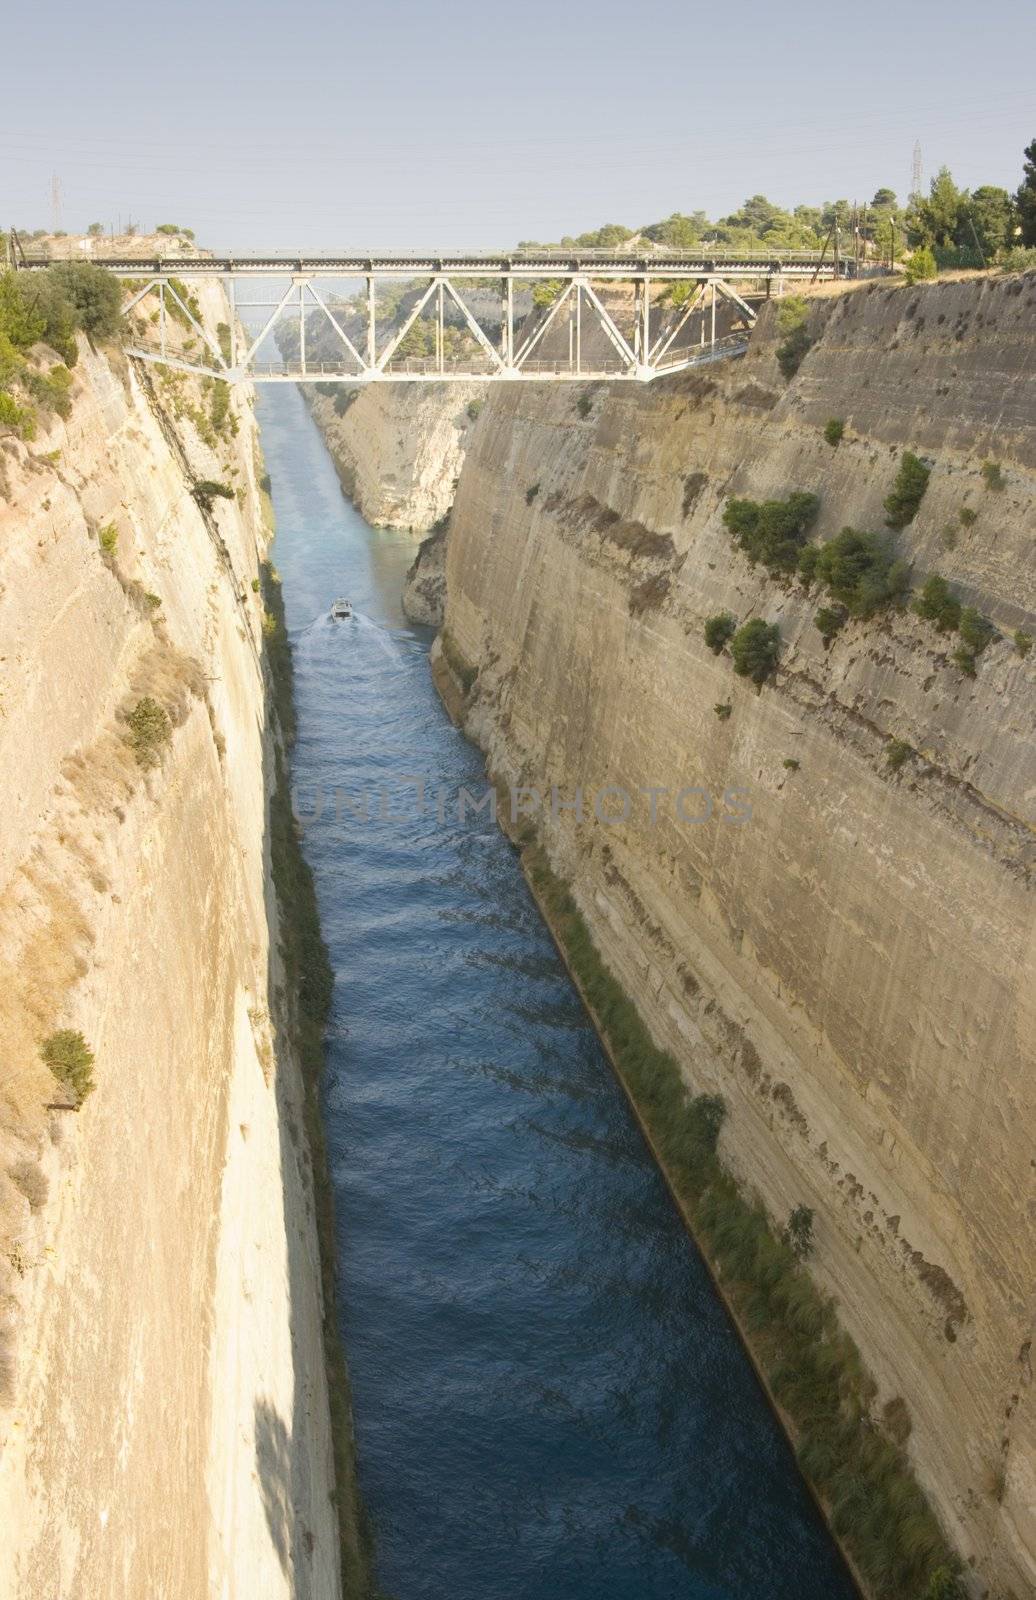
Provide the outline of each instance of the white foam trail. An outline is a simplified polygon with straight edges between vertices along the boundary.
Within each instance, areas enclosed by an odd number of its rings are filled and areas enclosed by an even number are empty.
[[[364,615],[354,612],[355,619],[359,625],[373,633],[378,644],[395,664],[402,666],[403,658],[401,653],[393,641],[388,631]]]

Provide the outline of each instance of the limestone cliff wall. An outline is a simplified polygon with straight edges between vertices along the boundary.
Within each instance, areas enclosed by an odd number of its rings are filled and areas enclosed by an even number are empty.
[[[0,1244],[0,1593],[5,1600],[288,1595],[323,1600],[341,1592],[310,1163],[300,1137],[302,1090],[297,1064],[280,1038],[276,913],[269,882],[268,785],[272,748],[262,657],[262,598],[252,589],[265,545],[250,394],[239,391],[217,439],[204,423],[206,399],[191,380],[155,380],[81,343],[68,422],[53,419],[31,445],[0,436]],[[39,1058],[39,1041],[58,1028],[80,1028],[95,1052],[95,1088],[77,1113]],[[174,728],[156,764],[142,769],[126,742],[126,713],[146,694],[166,708]],[[223,481],[237,492],[204,515],[189,490],[195,478]],[[226,313],[215,288],[201,298],[211,326]]]
[[[467,407],[478,410],[486,385],[457,383],[438,385],[387,383],[361,387],[341,416],[335,408],[335,398],[309,388],[304,391],[339,473],[345,491],[369,523],[422,533],[433,527],[450,510],[468,443],[476,424]]]
[[[493,389],[464,466],[448,539],[446,623],[451,649],[479,670],[464,714],[497,774],[541,791],[543,834],[609,962],[694,1087],[725,1096],[724,1158],[780,1221],[800,1202],[816,1208],[815,1272],[865,1353],[884,1400],[905,1396],[913,1421],[909,1452],[951,1535],[985,1583],[1015,1598],[1036,1592],[1036,1410],[1032,1388],[1036,950],[1031,873],[1036,797],[1035,652],[1023,658],[1011,641],[1018,627],[1036,634],[1036,283],[1031,276],[910,289],[865,286],[813,306],[811,351],[790,386],[778,373],[774,321],[764,316],[745,360],[648,387],[599,387],[584,419],[570,390]],[[908,611],[847,625],[827,651],[813,621],[819,598],[748,565],[720,520],[728,496],[820,495],[819,536],[884,525],[883,503],[905,447],[935,463],[920,513],[899,539],[919,581],[937,569],[1002,629],[970,680],[949,659],[951,644]],[[722,610],[779,624],[783,646],[776,678],[759,692],[703,644],[704,619]],[[611,783],[634,796],[630,818],[607,825],[594,817],[592,796]],[[889,739],[906,740],[915,753],[894,773],[885,756]],[[584,815],[548,804],[552,784],[562,803],[584,790]],[[836,449],[821,434],[831,417],[847,425]],[[1003,488],[988,487],[982,461],[999,462]]]

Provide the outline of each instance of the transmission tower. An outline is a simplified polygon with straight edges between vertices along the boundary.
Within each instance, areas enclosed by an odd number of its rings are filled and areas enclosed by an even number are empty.
[[[913,151],[910,199],[915,202],[920,201],[922,194],[923,175],[922,152],[920,141],[915,141]]]
[[[52,177],[51,190],[52,212],[52,233],[56,234],[61,231],[62,208],[62,189],[60,177],[55,173]]]

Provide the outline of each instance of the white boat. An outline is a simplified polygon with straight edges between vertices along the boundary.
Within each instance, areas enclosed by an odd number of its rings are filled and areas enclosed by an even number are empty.
[[[333,601],[331,608],[330,615],[333,620],[347,620],[351,618],[353,614],[352,607],[349,601],[343,598],[338,598]]]

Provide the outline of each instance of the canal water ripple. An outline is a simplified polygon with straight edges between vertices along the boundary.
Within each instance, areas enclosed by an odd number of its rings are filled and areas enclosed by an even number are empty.
[[[330,459],[297,390],[279,386],[261,393],[258,409],[278,526],[275,549],[294,652],[299,733],[293,778],[336,980],[324,1107],[337,1210],[343,1332],[353,1383],[361,1487],[375,1527],[379,1581],[393,1600],[850,1600],[853,1592],[698,1256],[683,1229],[527,891],[512,848],[484,815],[457,816],[458,789],[483,792],[482,759],[446,719],[428,676],[429,633],[404,621],[399,596],[414,541],[369,528],[343,497]],[[327,610],[337,594],[350,598],[357,618],[332,624]],[[425,780],[425,815],[416,812],[416,776]]]

